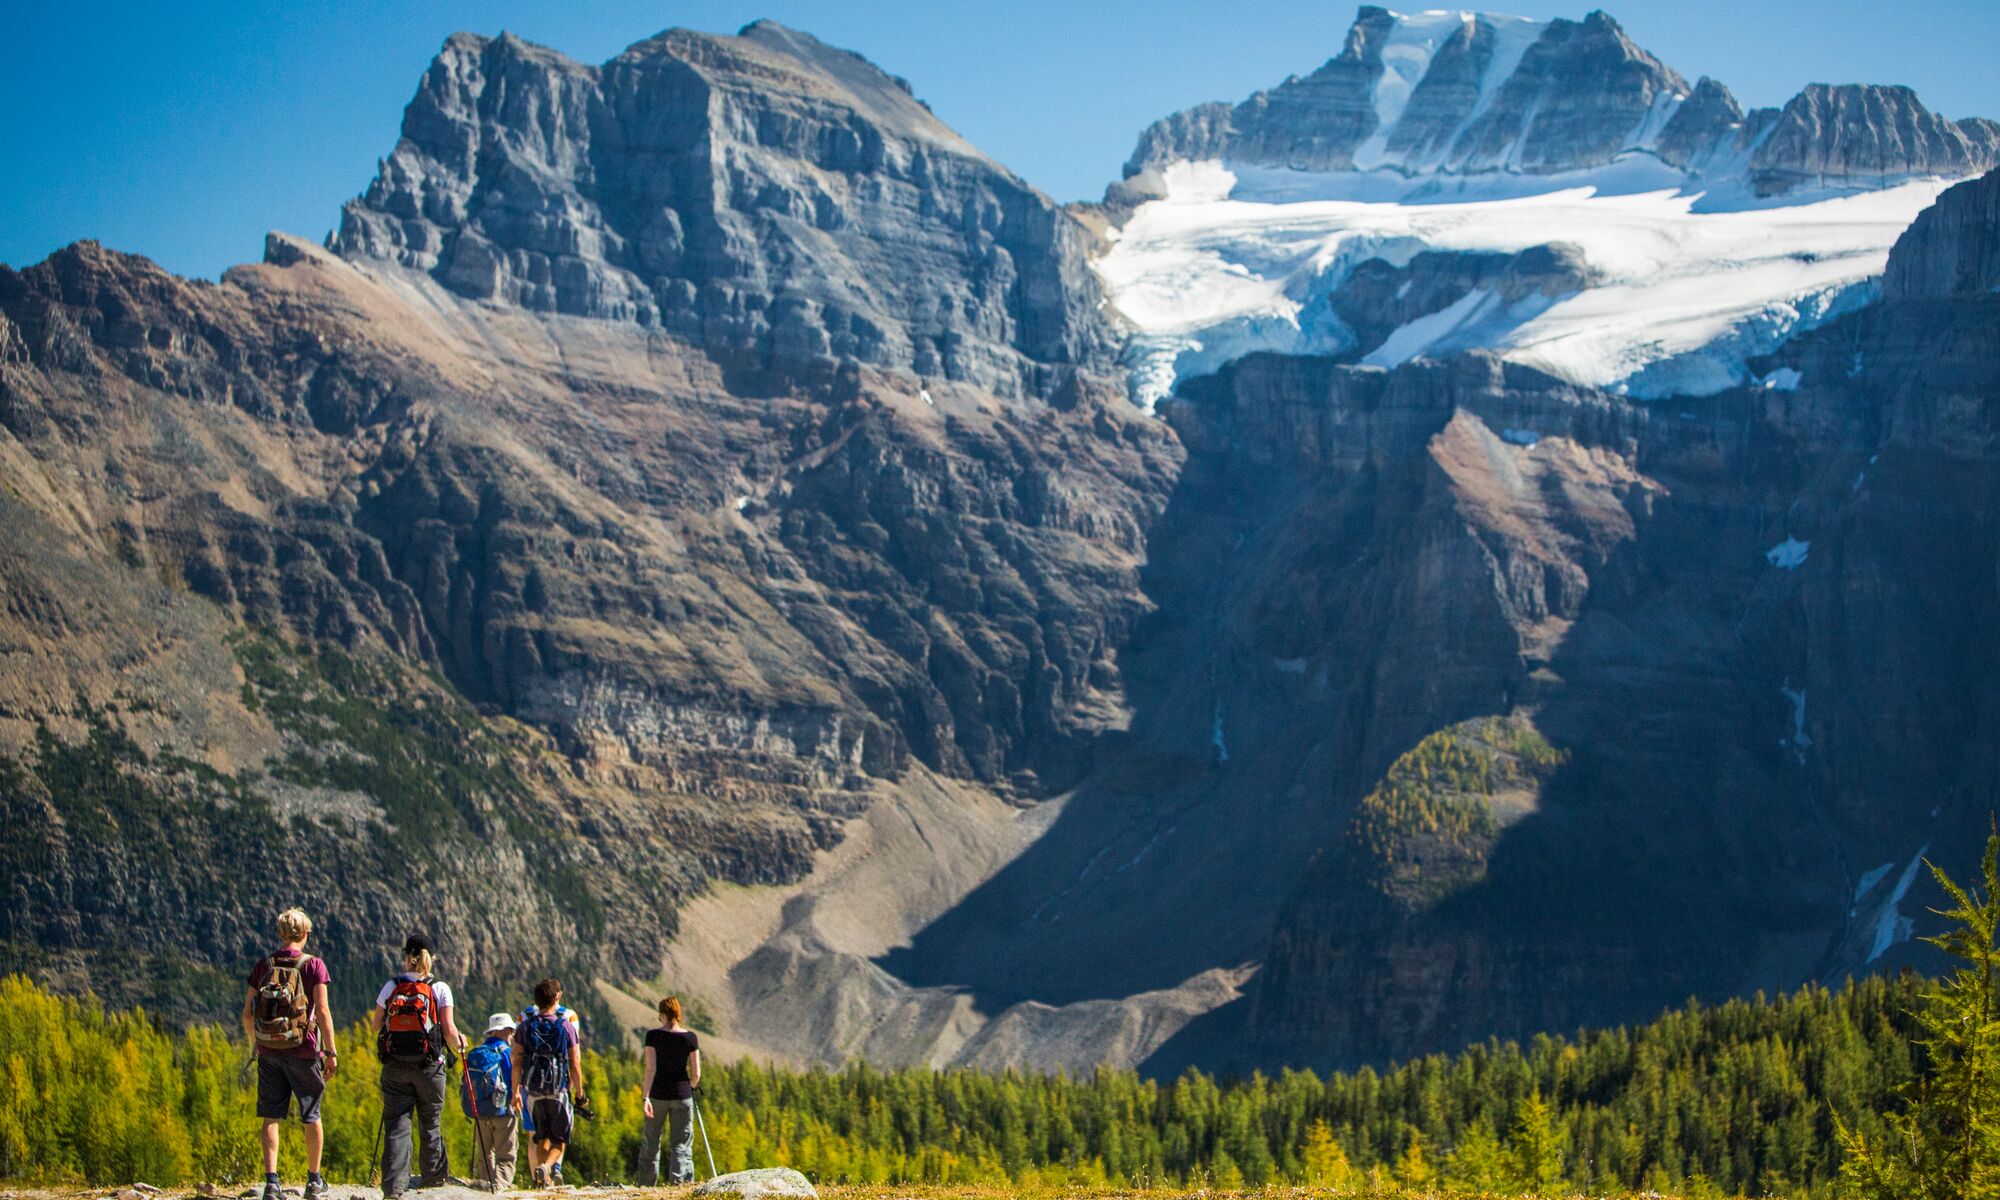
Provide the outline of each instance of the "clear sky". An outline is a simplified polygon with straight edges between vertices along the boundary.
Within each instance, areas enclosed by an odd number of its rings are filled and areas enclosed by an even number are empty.
[[[1168,112],[1209,99],[1233,100],[1315,67],[1337,51],[1356,4],[1342,0],[610,0],[421,0],[201,3],[0,0],[0,261],[20,268],[81,237],[151,256],[176,272],[207,277],[260,255],[263,232],[274,227],[318,239],[336,222],[340,203],[363,189],[397,137],[401,112],[429,60],[451,31],[511,32],[593,64],[670,25],[728,33],[767,16],[863,54],[910,83],[943,119],[1058,200],[1095,198],[1116,175],[1140,128]],[[1808,81],[1906,83],[1947,117],[2000,114],[2000,0],[1604,0],[1634,39],[1690,78],[1715,75],[1747,106],[1780,104]],[[1517,0],[1492,7],[1526,15],[1579,17],[1596,5]]]

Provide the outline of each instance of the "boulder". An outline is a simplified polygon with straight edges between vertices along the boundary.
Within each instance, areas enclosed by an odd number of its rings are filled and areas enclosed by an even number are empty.
[[[732,1196],[747,1200],[762,1200],[766,1197],[816,1197],[817,1193],[810,1181],[801,1172],[785,1167],[772,1167],[733,1172],[717,1176],[698,1185],[691,1194],[698,1196]]]

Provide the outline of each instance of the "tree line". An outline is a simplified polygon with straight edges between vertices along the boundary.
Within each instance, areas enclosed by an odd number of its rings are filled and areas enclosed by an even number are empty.
[[[1279,1184],[1452,1186],[1486,1190],[1651,1189],[1685,1195],[1830,1195],[1842,1161],[1839,1130],[1880,1145],[1894,1135],[1884,1115],[1918,1072],[1914,1003],[1925,983],[1875,978],[1763,1000],[1687,1006],[1643,1027],[1479,1045],[1393,1067],[1321,1076],[1305,1070],[1224,1082],[1196,1070],[1166,1082],[1105,1068],[1086,1078],[963,1069],[797,1070],[747,1063],[705,1071],[700,1106],[720,1169],[786,1164],[824,1182],[1212,1186]],[[244,1046],[212,1025],[169,1031],[142,1012],[106,1012],[95,999],[58,996],[17,975],[0,981],[0,1178],[43,1182],[242,1181],[255,1177],[253,1095]],[[599,1119],[580,1123],[570,1171],[576,1179],[623,1182],[632,1178],[641,1121],[636,1055],[592,1049],[584,1066]],[[341,1041],[348,1054],[325,1102],[327,1176],[341,1182],[370,1178],[380,1109],[371,1039],[356,1025]],[[471,1127],[455,1110],[445,1122],[454,1164],[465,1163]]]
[[[1927,940],[1956,962],[1941,980],[1875,978],[1710,1006],[1692,1002],[1648,1025],[1516,1042],[1498,1040],[1390,1068],[1320,1076],[1305,1070],[1224,1082],[1192,1069],[1169,1083],[1102,1068],[1089,1077],[967,1070],[787,1069],[749,1063],[705,1071],[699,1109],[716,1168],[792,1165],[823,1183],[1003,1184],[1021,1192],[1054,1187],[1254,1187],[1291,1183],[1376,1192],[1392,1187],[1542,1194],[1642,1190],[1687,1196],[1855,1196],[1867,1200],[2000,1200],[2000,834],[1986,846],[1980,886],[1966,888],[1934,871],[1950,902],[1947,931]],[[254,1177],[252,1079],[246,1050],[212,1025],[169,1031],[140,1011],[107,1012],[96,998],[59,996],[16,974],[0,983],[0,1178],[33,1182],[237,1182]],[[566,1164],[579,1181],[630,1180],[640,1139],[639,1063],[635,1054],[586,1052],[585,1083],[599,1116],[579,1123]],[[350,1055],[325,1097],[325,1174],[339,1182],[368,1181],[378,1154],[380,1103],[372,1041],[357,1024],[342,1039]],[[444,1126],[453,1161],[466,1163],[470,1123],[453,1111]]]

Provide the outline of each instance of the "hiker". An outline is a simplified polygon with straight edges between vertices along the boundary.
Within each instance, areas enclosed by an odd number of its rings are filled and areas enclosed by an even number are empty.
[[[308,1176],[304,1192],[306,1200],[321,1200],[329,1190],[321,1172],[323,1140],[321,1105],[326,1082],[337,1073],[334,1025],[328,1003],[330,974],[323,960],[304,951],[313,926],[304,911],[291,907],[276,918],[280,949],[258,962],[250,973],[242,1015],[243,1027],[254,1048],[257,1067],[256,1115],[260,1118],[264,1173],[262,1200],[283,1200],[278,1168],[279,1126],[296,1100],[303,1131]]]
[[[537,1139],[529,1136],[527,1149],[532,1178],[540,1178],[539,1170],[543,1165],[543,1151]],[[568,1022],[575,1033],[580,1048],[582,1039],[582,1032],[578,1013],[558,1003],[553,1012]],[[521,1113],[521,1132],[532,1135],[535,1127],[532,1108],[524,1108]],[[520,1012],[520,1020],[524,1022],[535,1015],[539,1009],[531,1005]]]
[[[533,1122],[531,1165],[536,1188],[562,1186],[562,1160],[571,1136],[574,1107],[585,1103],[580,1048],[574,1020],[561,1005],[562,988],[558,980],[546,977],[534,986],[535,1005],[517,1028],[515,1038],[513,1104],[517,1113],[528,1110]]]
[[[638,1175],[640,1186],[655,1186],[658,1178],[662,1125],[669,1127],[667,1183],[680,1184],[693,1181],[693,1096],[701,1074],[698,1036],[682,1022],[682,1007],[678,997],[670,996],[659,1001],[660,1026],[647,1033],[642,1051],[643,1067],[644,1122]]]
[[[483,1041],[465,1054],[461,1093],[462,1108],[474,1127],[471,1173],[475,1182],[484,1184],[496,1192],[511,1188],[517,1164],[518,1122],[511,1102],[513,1073],[509,1045],[517,1025],[510,1014],[502,1012],[489,1015]]]
[[[403,946],[403,972],[384,983],[369,1020],[377,1035],[383,1113],[382,1185],[385,1198],[399,1196],[411,1183],[411,1115],[416,1115],[421,1143],[419,1187],[436,1187],[450,1181],[441,1124],[446,1084],[445,1052],[448,1047],[464,1052],[467,1042],[454,1023],[451,987],[431,976],[435,961],[429,941],[420,935],[411,935]]]

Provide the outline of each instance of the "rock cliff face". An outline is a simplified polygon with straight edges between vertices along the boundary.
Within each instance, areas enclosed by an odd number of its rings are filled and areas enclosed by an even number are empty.
[[[2000,172],[1991,172],[1981,178],[1962,183],[1943,193],[1934,206],[1919,215],[1894,246],[1884,281],[1885,296],[1892,301],[1911,300],[1954,301],[1981,297],[2000,291]]]
[[[2000,162],[2000,132],[1985,121],[1952,122],[1927,110],[1908,87],[1811,85],[1782,108],[1745,113],[1721,83],[1705,78],[1694,86],[1640,47],[1605,13],[1545,22],[1453,10],[1405,15],[1363,5],[1340,53],[1316,71],[1233,105],[1210,103],[1165,118],[1143,132],[1112,198],[1128,202],[1159,193],[1158,173],[1175,163],[1219,160],[1236,167],[1328,172],[1385,170],[1403,176],[1533,176],[1593,170],[1635,157],[1684,174],[1692,186],[1739,185],[1763,197],[1812,188],[1876,188],[1927,175],[1965,176]]]
[[[403,137],[364,196],[348,205],[331,247],[349,259],[390,261],[426,272],[458,295],[546,312],[605,318],[665,330],[720,353],[745,353],[761,361],[858,361],[976,385],[995,394],[1054,393],[1073,367],[1103,365],[1114,347],[1099,318],[1082,229],[1050,202],[943,125],[898,81],[855,55],[767,21],[729,38],[670,29],[596,68],[511,37],[454,36],[438,55],[405,115]]]

